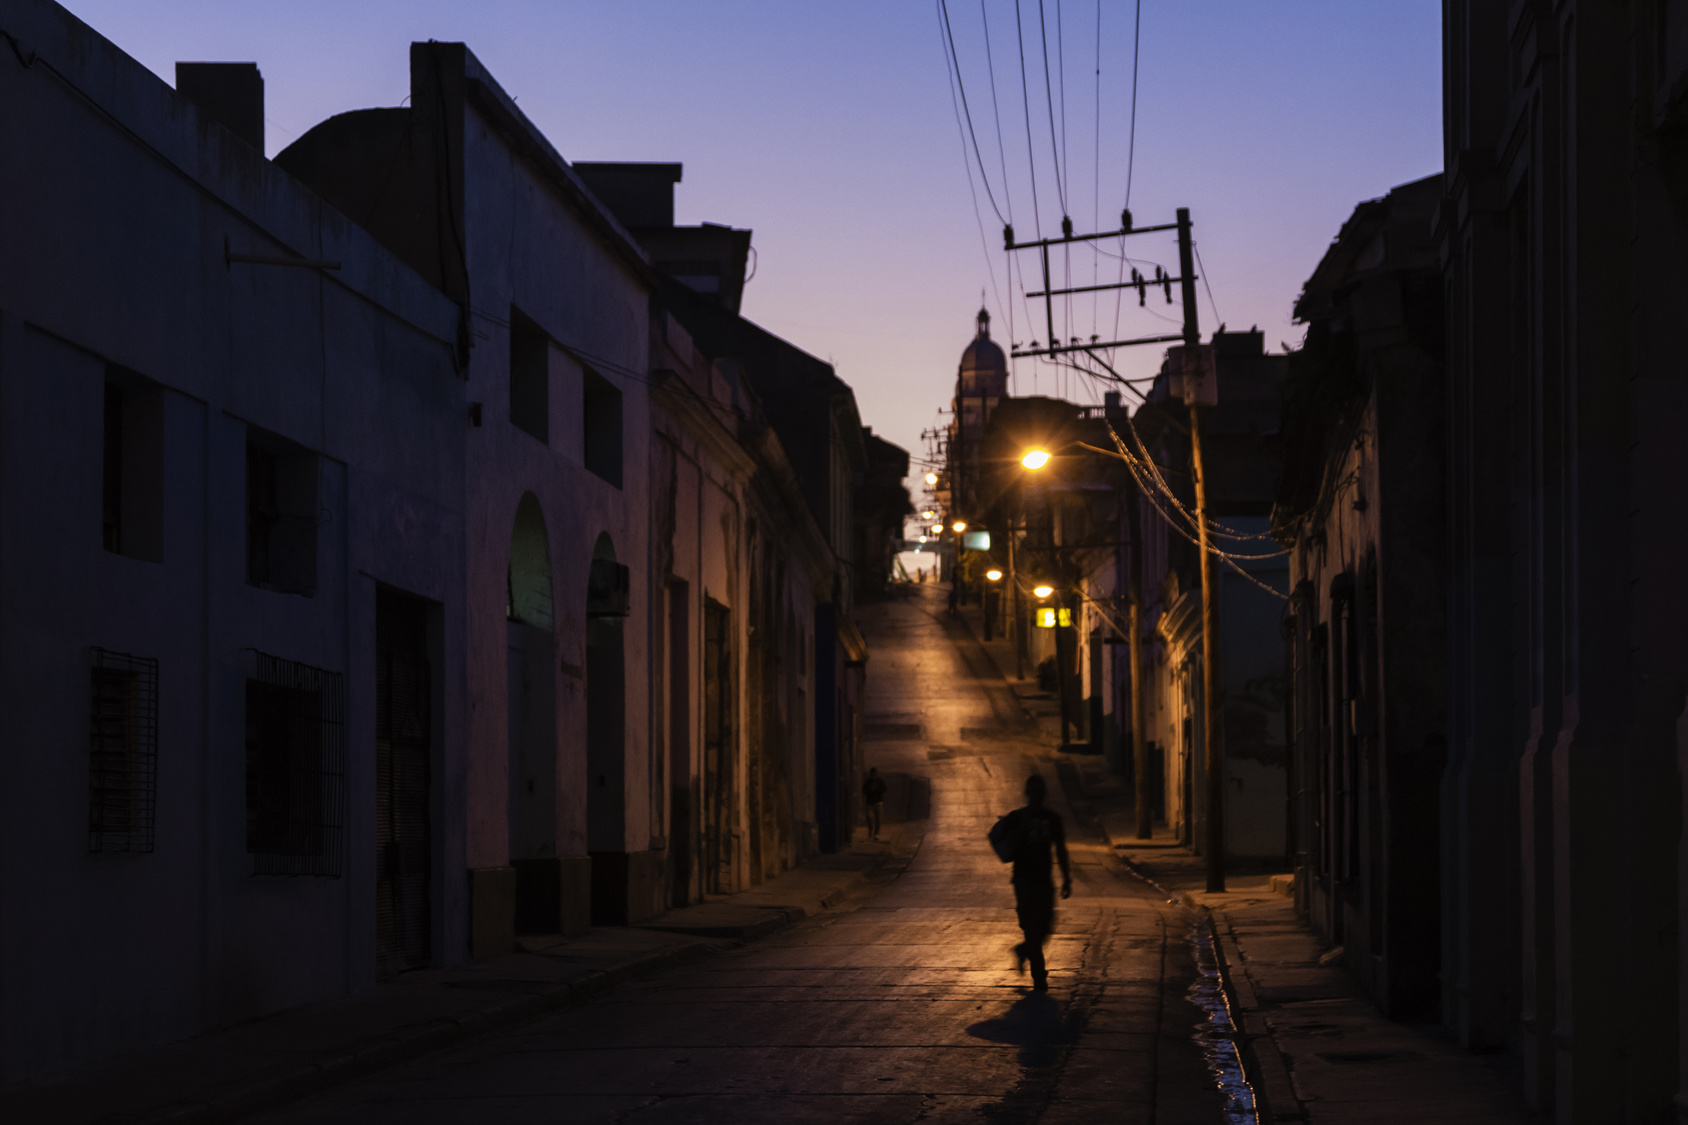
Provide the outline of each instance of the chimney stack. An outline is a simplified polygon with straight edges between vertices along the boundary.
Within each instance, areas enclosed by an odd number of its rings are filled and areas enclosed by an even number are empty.
[[[204,116],[223,125],[254,147],[261,156],[264,152],[264,100],[263,81],[256,63],[178,62],[176,66],[176,91],[194,102]]]

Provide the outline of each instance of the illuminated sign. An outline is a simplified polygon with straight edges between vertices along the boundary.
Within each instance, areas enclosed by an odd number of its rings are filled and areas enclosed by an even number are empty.
[[[1035,610],[1035,625],[1039,628],[1055,628],[1057,619],[1057,610],[1052,607],[1040,607]]]

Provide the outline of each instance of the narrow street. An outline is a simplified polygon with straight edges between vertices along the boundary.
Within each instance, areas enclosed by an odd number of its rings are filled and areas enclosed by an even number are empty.
[[[1007,707],[1007,693],[983,676],[985,656],[943,612],[943,590],[921,586],[902,599],[861,608],[871,650],[865,723],[868,759],[888,780],[885,868],[853,900],[785,932],[644,982],[625,986],[588,1005],[395,1070],[270,1116],[265,1121],[303,1123],[940,1121],[1194,1123],[1226,1120],[1192,1031],[1205,1016],[1186,996],[1194,974],[1186,915],[1126,873],[1071,792],[1076,779]],[[1007,874],[984,839],[994,818],[1020,803],[1019,790],[1031,770],[1050,781],[1051,805],[1067,820],[1074,869],[1075,895],[1061,905],[1049,952],[1051,991],[1034,994],[1009,953],[1018,936]]]

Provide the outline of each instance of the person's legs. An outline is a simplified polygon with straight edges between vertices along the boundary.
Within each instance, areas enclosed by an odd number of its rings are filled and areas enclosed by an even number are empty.
[[[867,817],[871,836],[876,839],[881,829],[882,821],[882,803],[875,802],[868,805]]]
[[[1033,988],[1040,991],[1047,989],[1047,972],[1043,947],[1052,929],[1054,906],[1054,884],[1015,884],[1018,921],[1025,939],[1015,952],[1030,964]]]

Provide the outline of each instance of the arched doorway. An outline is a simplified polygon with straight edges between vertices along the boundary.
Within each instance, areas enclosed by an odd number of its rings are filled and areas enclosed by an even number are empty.
[[[587,803],[588,849],[592,858],[594,924],[625,924],[628,920],[625,747],[625,676],[623,622],[628,606],[628,569],[617,562],[609,534],[602,533],[595,543],[589,574],[586,611],[587,624],[586,669],[588,798]]]
[[[508,808],[511,861],[516,871],[516,928],[518,933],[553,933],[561,930],[561,875],[557,849],[557,753],[554,613],[548,536],[539,503],[530,491],[519,502],[512,533],[507,574],[507,673],[509,792]]]

